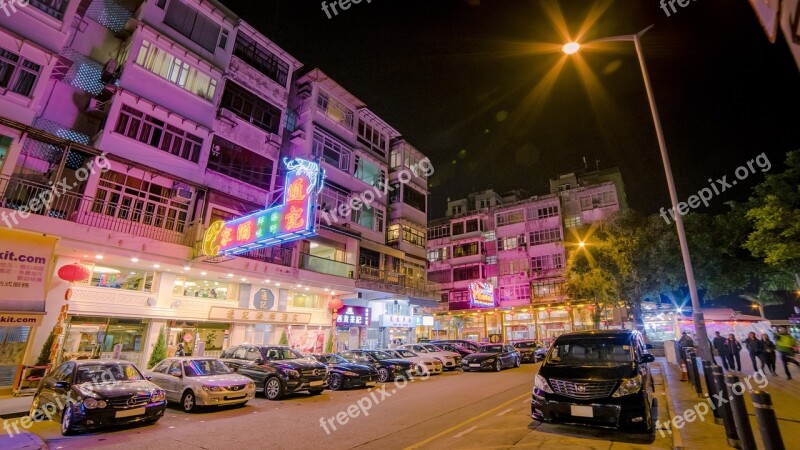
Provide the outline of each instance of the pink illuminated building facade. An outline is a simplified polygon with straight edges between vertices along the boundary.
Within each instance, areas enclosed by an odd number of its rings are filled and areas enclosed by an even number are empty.
[[[423,313],[438,300],[437,286],[426,280],[427,177],[421,175],[399,184],[403,167],[426,158],[364,104],[318,69],[301,71],[301,63],[216,0],[33,0],[10,15],[0,13],[0,286],[0,338],[6,358],[0,364],[0,391],[11,389],[22,364],[32,364],[51,330],[58,331],[57,359],[109,357],[120,343],[120,356],[145,367],[160,330],[165,331],[170,355],[181,341],[191,353],[220,354],[225,347],[243,342],[276,344],[284,339],[301,351],[323,350],[337,339],[339,347],[384,346],[389,339],[415,339]],[[229,256],[207,253],[206,230],[217,221],[230,221],[284,201],[285,158],[319,162],[328,176],[318,197],[314,235]],[[320,215],[368,190],[385,192],[368,208],[353,210],[327,223]],[[335,296],[364,312],[362,323],[338,323],[327,305]],[[90,269],[87,278],[69,283],[57,275],[60,268],[76,262]]]

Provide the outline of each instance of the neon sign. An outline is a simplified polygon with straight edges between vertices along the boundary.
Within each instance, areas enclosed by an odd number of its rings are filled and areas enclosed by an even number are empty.
[[[496,306],[493,286],[486,282],[478,281],[474,281],[468,284],[470,301],[470,305],[476,307],[492,307]]]
[[[241,217],[227,222],[217,221],[211,224],[204,234],[202,252],[208,256],[216,256],[221,254],[235,255],[258,249],[315,235],[315,219],[317,195],[322,190],[325,173],[318,163],[297,158],[290,161],[284,157],[283,161],[288,170],[286,177],[282,204]]]

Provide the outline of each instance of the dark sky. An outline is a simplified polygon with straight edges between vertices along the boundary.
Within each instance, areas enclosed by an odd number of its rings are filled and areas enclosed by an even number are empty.
[[[319,67],[365,103],[431,159],[436,171],[431,180],[431,218],[443,216],[446,201],[489,186],[501,191],[519,187],[536,194],[547,192],[547,180],[558,173],[582,167],[584,155],[591,167],[620,167],[631,207],[649,214],[669,205],[666,183],[643,81],[632,42],[616,44],[610,52],[580,52],[598,82],[596,87],[587,88],[572,57],[548,89],[535,89],[564,56],[558,52],[536,52],[547,43],[560,44],[563,40],[545,2],[537,0],[380,0],[364,1],[328,20],[318,0],[222,0],[229,7],[309,67]],[[582,40],[633,33],[655,23],[642,40],[681,200],[726,174],[731,181],[735,169],[765,151],[775,173],[781,170],[785,152],[800,148],[800,76],[782,36],[770,45],[747,0],[696,0],[667,18],[657,0],[573,1],[558,2],[569,31],[574,38],[592,10],[605,10]],[[698,212],[719,212],[726,200],[743,200],[764,176],[759,172],[712,200],[711,207]]]

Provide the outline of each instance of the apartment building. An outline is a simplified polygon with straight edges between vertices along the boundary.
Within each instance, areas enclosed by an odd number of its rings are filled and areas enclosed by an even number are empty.
[[[314,200],[321,209],[342,193],[353,196],[395,176],[389,159],[395,150],[425,158],[402,141],[402,136],[331,80],[316,84],[310,101],[304,91],[315,70],[298,77],[302,64],[216,0],[36,0],[8,17],[0,13],[0,254],[0,316],[0,344],[8,357],[0,366],[0,390],[9,388],[21,364],[34,362],[51,329],[59,332],[58,359],[108,357],[120,343],[122,357],[144,366],[161,329],[166,334],[170,355],[181,341],[192,352],[215,355],[234,343],[289,343],[303,351],[320,350],[338,335],[328,303],[332,298],[351,298],[365,309],[374,303],[377,312],[362,311],[369,323],[340,324],[353,344],[366,345],[371,332],[376,347],[393,328],[414,335],[423,304],[437,297],[425,277],[424,242],[417,253],[386,239],[387,227],[406,219],[424,231],[426,215],[400,209],[388,196],[331,224],[321,223],[304,238],[230,255],[208,252],[204,245],[209,227],[278,205],[284,198],[284,180],[290,172],[283,161],[295,158],[321,162],[331,187]],[[317,127],[350,147],[349,161],[337,160],[323,141],[315,139]],[[57,274],[76,262],[90,270],[84,280],[65,281]],[[351,115],[337,125],[336,108],[346,103]],[[427,202],[427,182],[414,180]],[[317,97],[326,93],[332,101],[326,104]],[[396,309],[379,309],[387,303]]]
[[[619,171],[610,170],[619,182],[598,180],[598,174],[570,174],[551,181],[551,194],[534,197],[521,190],[501,194],[491,190],[474,193],[463,199],[449,200],[445,217],[428,223],[428,279],[442,285],[442,302],[446,302],[448,311],[436,316],[435,334],[441,337],[483,340],[544,339],[592,324],[591,305],[584,306],[573,304],[564,292],[566,257],[565,241],[577,239],[569,236],[570,231],[579,225],[606,219],[621,209],[620,199],[624,199]],[[594,184],[582,180],[600,181]]]

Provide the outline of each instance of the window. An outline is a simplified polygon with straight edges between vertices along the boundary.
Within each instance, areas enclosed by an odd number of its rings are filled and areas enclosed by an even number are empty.
[[[64,14],[70,0],[30,0],[27,4],[37,9],[58,20],[63,20]],[[19,6],[23,6],[25,5],[19,2]]]
[[[617,203],[614,191],[604,191],[606,192],[596,193],[580,197],[581,210],[587,210],[615,205]]]
[[[221,282],[212,280],[196,279],[180,276],[175,279],[173,289],[173,295],[178,296],[193,297],[223,300],[230,299],[236,299],[238,295],[238,285],[234,283]]]
[[[518,275],[523,274],[527,275],[527,272],[529,268],[529,263],[527,258],[520,258],[522,259],[506,260],[502,260],[498,261],[498,275],[502,276],[509,275]]]
[[[362,268],[367,267],[374,269],[379,269],[380,265],[381,253],[361,247],[359,251],[359,264]]]
[[[403,202],[408,205],[422,212],[426,212],[426,195],[412,188],[408,185],[403,185]]]
[[[359,209],[353,209],[351,215],[351,221],[371,230],[382,232],[384,228],[383,224],[384,218],[384,212],[381,210],[365,204]]]
[[[468,256],[477,255],[480,251],[480,247],[479,242],[475,242],[467,243],[453,246],[453,258],[463,257]]]
[[[88,279],[77,282],[80,284],[97,287],[149,292],[151,292],[155,273],[136,269],[113,266],[103,266],[83,263],[91,269],[91,274]]]
[[[547,281],[545,282],[538,282],[532,284],[532,294],[534,298],[539,298],[555,296],[559,296],[565,293],[565,283],[558,281]]]
[[[444,225],[439,225],[428,228],[428,240],[435,239],[444,237],[448,237],[450,234],[450,226],[446,224]]]
[[[221,30],[221,26],[217,24],[210,18],[200,13],[192,7],[179,0],[172,0],[167,8],[164,23],[177,31],[211,53],[215,52]]]
[[[479,220],[477,219],[470,219],[466,221],[466,233],[475,232],[475,231],[479,231]]]
[[[428,260],[432,262],[437,261],[444,261],[449,259],[449,247],[442,247],[435,249],[428,249]]]
[[[324,91],[320,90],[317,100],[317,106],[330,118],[336,122],[351,129],[353,125],[353,111],[348,108],[342,103],[337,100]]]
[[[188,215],[188,204],[172,200],[172,189],[147,181],[149,177],[140,178],[109,170],[101,174],[99,183],[92,206],[92,212],[101,214],[125,220],[181,233],[185,231]]]
[[[285,88],[287,85],[289,69],[289,64],[279,58],[269,50],[248,36],[241,32],[239,32],[236,39],[233,54],[257,70]]]
[[[288,305],[294,307],[303,308],[324,309],[324,299],[320,295],[314,294],[302,294],[289,291],[289,296]]]
[[[413,245],[423,248],[425,248],[426,242],[426,235],[424,231],[404,225],[403,225],[402,229],[403,233],[403,240]]]
[[[528,218],[532,220],[558,216],[559,213],[558,206],[554,206],[542,207],[534,207],[528,209]]]
[[[467,290],[458,290],[456,291],[451,291],[449,297],[449,303],[464,303],[470,301],[470,292]]]
[[[546,244],[545,243],[557,242],[561,240],[561,233],[560,228],[556,227],[557,228],[553,228],[535,231],[530,233],[530,245]]]
[[[465,222],[461,221],[460,222],[456,222],[452,223],[452,236],[457,236],[463,234],[464,234],[464,223]]]
[[[182,88],[209,101],[213,101],[218,81],[180,58],[156,46],[147,40],[143,40],[136,59],[136,64]],[[173,0],[172,5],[178,2]]]
[[[358,179],[373,187],[383,187],[385,182],[386,172],[376,165],[360,155],[356,155],[355,159],[354,176]]]
[[[397,243],[400,239],[400,225],[396,224],[388,226],[387,233],[387,243]]]
[[[399,167],[402,163],[402,156],[403,154],[401,150],[396,149],[391,151],[390,156],[390,168],[394,169]]]
[[[0,88],[8,89],[10,91],[27,97],[31,96],[35,84],[41,70],[41,66],[21,57],[21,56],[4,49],[0,47]],[[30,5],[35,5],[32,1]]]
[[[123,105],[114,131],[150,146],[192,162],[198,162],[203,140],[198,136],[186,132],[174,126],[165,124],[165,122],[143,113],[127,105]]]
[[[520,285],[504,286],[500,286],[500,297],[505,300],[523,300],[530,299],[530,284],[518,284]]]
[[[523,210],[515,210],[496,214],[496,224],[498,227],[501,226],[514,224],[524,222],[525,219]]]
[[[582,222],[581,215],[571,217],[567,218],[566,217],[564,223],[566,228],[572,228],[580,226]]]
[[[220,35],[218,46],[218,47],[222,49],[226,49],[229,37],[229,31],[225,29],[223,29]]]
[[[280,128],[281,110],[275,106],[264,100],[229,79],[226,83],[225,88],[220,106],[228,109],[244,120],[263,130],[274,134],[278,134]]]
[[[266,190],[270,190],[274,166],[274,162],[270,159],[257,154],[245,148],[219,137],[215,135],[212,145],[207,168],[213,171]]]
[[[358,128],[358,140],[362,143],[366,145],[372,150],[384,158],[386,157],[387,137],[370,125],[363,121],[359,121]]]
[[[479,279],[481,278],[480,269],[480,265],[476,265],[472,266],[466,267],[461,267],[453,269],[453,281],[461,281]]]
[[[349,173],[350,161],[352,150],[348,145],[329,134],[321,130],[317,129],[314,133],[312,152],[314,156],[321,157],[323,161],[341,170]]]
[[[560,252],[556,254],[539,256],[531,258],[531,269],[534,271],[546,271],[555,269],[559,269],[564,267],[564,261],[563,256]]]
[[[326,180],[322,191],[320,195],[319,204],[321,209],[329,212],[338,211],[340,205],[348,203],[351,195],[349,191],[339,186],[332,182]]]
[[[498,250],[512,250],[521,247],[525,247],[525,238],[523,234],[518,236],[508,237],[502,238],[498,238]]]

